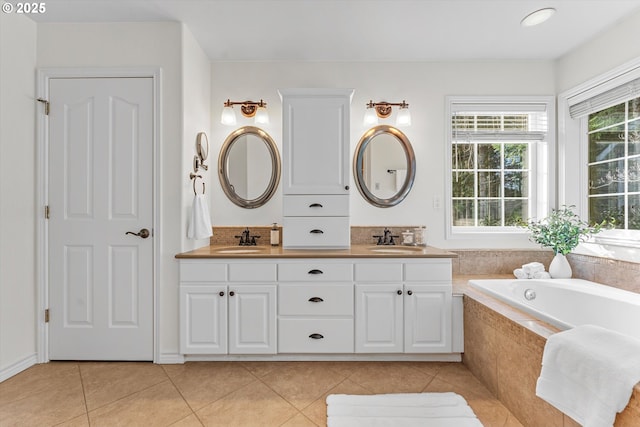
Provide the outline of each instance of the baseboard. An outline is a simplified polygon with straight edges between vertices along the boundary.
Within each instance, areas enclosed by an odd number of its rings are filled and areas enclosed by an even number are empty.
[[[185,358],[183,354],[175,353],[160,353],[158,360],[155,361],[155,363],[160,364],[182,364],[185,362]]]
[[[36,364],[37,364],[37,356],[34,352],[34,354],[30,355],[25,358],[14,363],[5,368],[0,369],[0,382],[4,381]]]

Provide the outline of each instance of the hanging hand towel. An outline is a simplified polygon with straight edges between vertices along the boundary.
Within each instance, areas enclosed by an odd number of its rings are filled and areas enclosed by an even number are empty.
[[[194,196],[191,217],[188,227],[187,236],[190,239],[203,239],[212,236],[212,226],[207,203],[203,194],[198,194]]]

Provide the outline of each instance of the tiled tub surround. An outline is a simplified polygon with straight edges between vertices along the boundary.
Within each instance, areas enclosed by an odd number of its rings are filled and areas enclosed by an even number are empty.
[[[472,373],[527,427],[567,427],[579,426],[574,421],[535,395],[536,382],[540,372],[543,352],[547,337],[559,330],[523,312],[478,291],[466,285],[468,280],[482,277],[475,276],[457,276],[454,283],[457,290],[464,291],[464,320],[465,352],[463,356],[463,362]],[[635,387],[629,406],[617,416],[615,426],[620,427],[640,426],[640,384]]]

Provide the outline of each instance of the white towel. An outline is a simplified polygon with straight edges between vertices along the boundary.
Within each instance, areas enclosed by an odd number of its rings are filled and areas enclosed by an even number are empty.
[[[514,276],[518,279],[527,279],[529,278],[527,274],[525,273],[523,269],[519,268],[513,271]]]
[[[544,272],[545,268],[543,264],[539,262],[530,262],[532,263],[525,264],[522,266],[522,270],[527,274],[528,278],[533,278],[534,274],[538,272]]]
[[[188,225],[187,236],[190,239],[202,239],[212,236],[212,229],[208,206],[203,194],[198,194],[194,196],[191,215],[191,219]]]
[[[541,373],[537,383],[536,394],[585,427],[597,427],[612,426],[615,420],[616,413],[621,411],[627,406],[635,385],[640,381],[640,340],[601,327],[590,325],[584,325],[549,336],[544,350]]]
[[[428,426],[433,427],[482,427],[482,425],[466,402],[463,397],[454,393],[415,393],[401,394],[363,395],[329,395],[326,400],[327,404],[327,427],[389,426],[398,427]]]
[[[405,182],[406,178],[407,170],[405,169],[397,169],[395,173],[395,190],[398,191],[401,189]]]
[[[549,273],[545,271],[541,271],[534,273],[532,277],[530,278],[537,279],[550,279],[551,277],[550,273]]]

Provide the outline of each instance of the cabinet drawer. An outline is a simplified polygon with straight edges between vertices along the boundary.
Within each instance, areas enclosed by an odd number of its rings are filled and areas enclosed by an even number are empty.
[[[308,316],[339,315],[352,316],[354,312],[353,284],[332,284],[308,285],[280,284],[278,295],[278,309],[280,315],[295,315]]]
[[[381,264],[357,263],[355,266],[355,280],[361,282],[402,282],[402,263],[385,263]]]
[[[314,282],[326,282],[330,281],[335,282],[348,282],[353,280],[353,268],[352,264],[310,263],[305,262],[298,264],[280,264],[278,267],[278,275],[279,281]]]
[[[236,264],[229,264],[229,281],[234,282],[276,282],[276,263],[238,263]]]
[[[349,217],[285,217],[283,220],[283,246],[286,248],[316,248],[320,247],[329,248],[348,248],[350,244]]]
[[[226,264],[220,263],[213,263],[205,261],[180,261],[180,272],[179,274],[181,282],[201,282],[226,281]]]
[[[419,281],[423,282],[428,281],[450,282],[452,279],[452,273],[451,262],[448,260],[437,261],[431,260],[428,262],[416,264],[405,264],[405,281]]]
[[[283,212],[283,216],[349,216],[349,195],[295,195],[291,196],[284,196]]]
[[[354,353],[354,324],[353,319],[279,319],[279,324],[278,337],[279,341],[278,350],[279,353]]]

